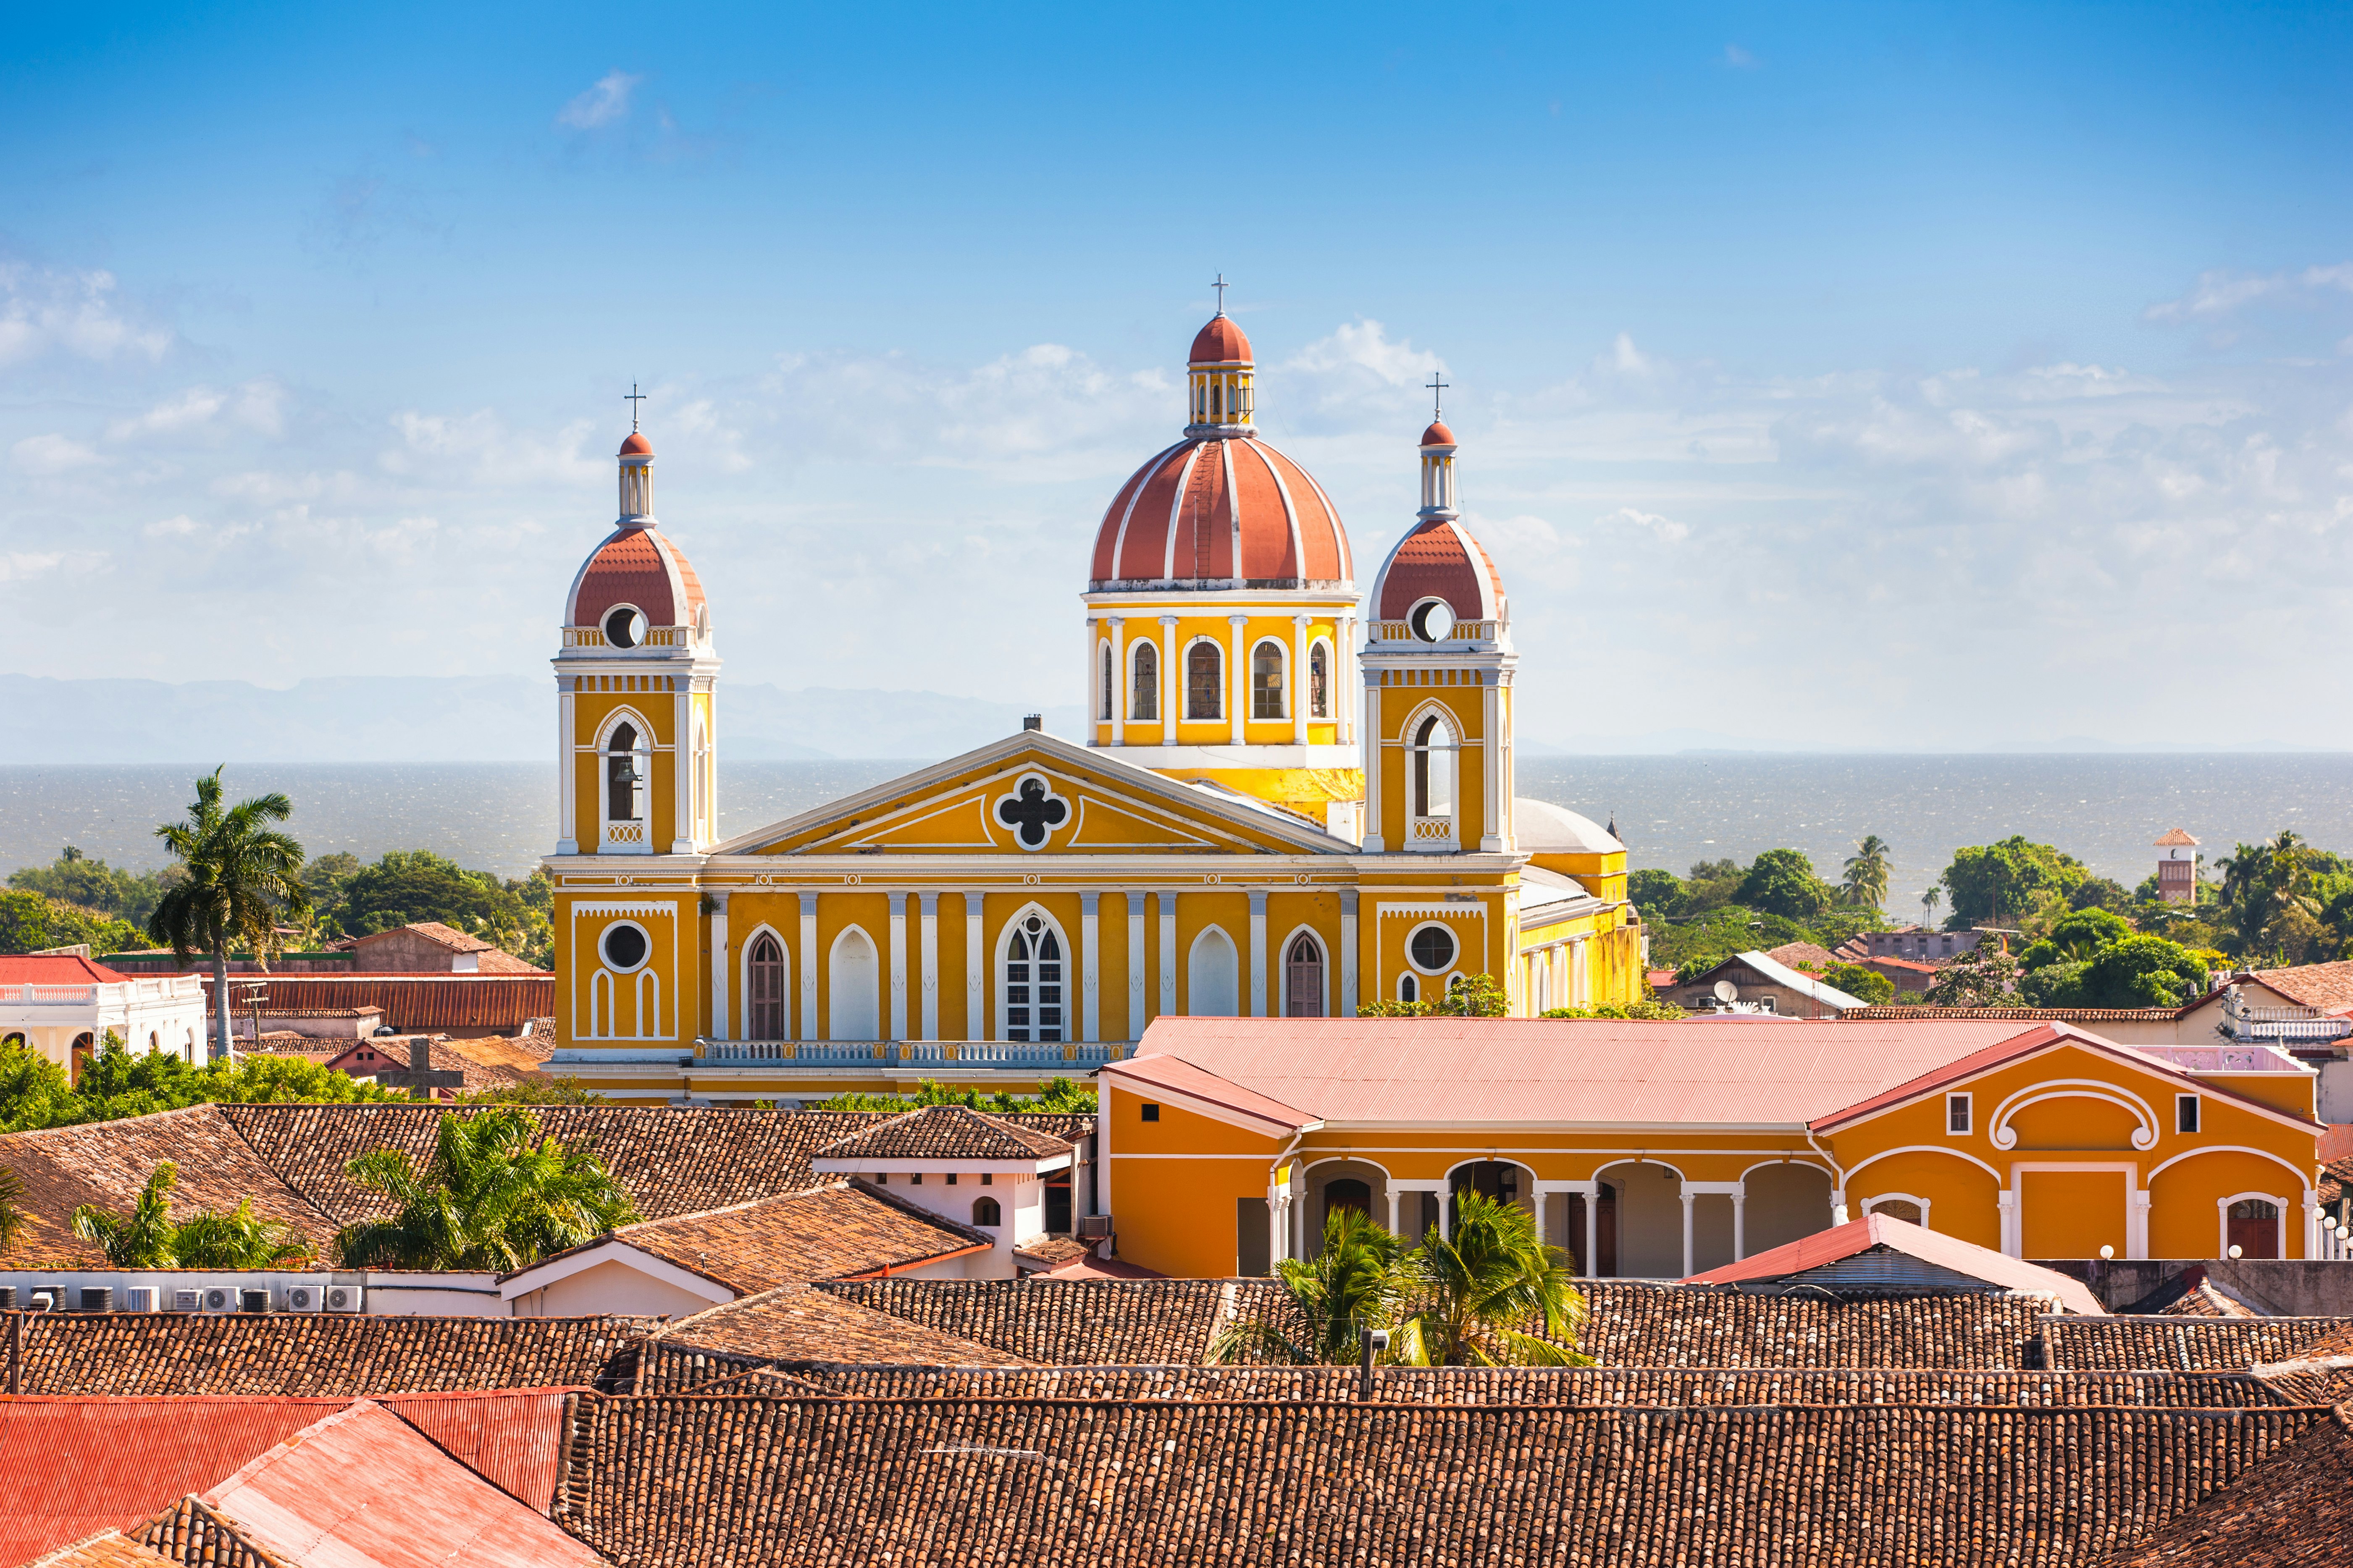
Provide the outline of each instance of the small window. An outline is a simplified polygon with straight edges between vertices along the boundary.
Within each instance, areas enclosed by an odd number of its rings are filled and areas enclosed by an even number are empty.
[[[1326,645],[1319,642],[1310,647],[1308,675],[1309,714],[1312,719],[1323,720],[1331,718],[1329,669],[1330,651]]]
[[[1417,1002],[1419,998],[1419,988],[1417,979],[1409,973],[1400,977],[1398,987],[1398,1001],[1409,1004]]]
[[[1141,1107],[1143,1121],[1156,1122],[1160,1121],[1161,1107],[1155,1103],[1145,1103]]]
[[[1972,1131],[1972,1095],[1966,1093],[1947,1095],[1947,1130],[1949,1134],[1967,1135]]]
[[[1156,721],[1158,689],[1157,654],[1154,645],[1148,642],[1138,642],[1135,646],[1133,665],[1132,690],[1129,715],[1134,721]]]
[[[888,1173],[878,1173],[874,1176],[874,1181],[877,1185],[888,1185]]]
[[[910,1185],[921,1185],[923,1182],[923,1173],[918,1172],[911,1173],[910,1180]]]
[[[1431,599],[1416,605],[1409,614],[1409,626],[1414,636],[1424,642],[1446,641],[1454,628],[1454,617],[1450,606],[1440,600]]]
[[[980,1176],[980,1185],[987,1186],[993,1184],[993,1173],[984,1173]]]
[[[1001,1206],[994,1197],[983,1196],[975,1201],[972,1211],[972,1224],[977,1226],[997,1226],[1002,1224]]]
[[[1251,664],[1252,719],[1263,721],[1280,720],[1287,717],[1283,677],[1283,649],[1281,644],[1270,639],[1258,642],[1252,652]]]
[[[1100,721],[1108,722],[1114,719],[1115,668],[1113,653],[1109,642],[1100,645]]]
[[[958,1177],[956,1173],[951,1173],[945,1175],[945,1184],[952,1185],[958,1184]]]
[[[1222,668],[1218,645],[1208,641],[1199,641],[1193,644],[1186,652],[1187,719],[1196,721],[1214,721],[1222,717]]]
[[[643,930],[632,924],[617,924],[607,931],[601,946],[607,963],[613,969],[620,971],[633,970],[644,962],[649,951],[649,942]]]
[[[1458,945],[1452,933],[1444,926],[1432,923],[1421,926],[1413,932],[1409,943],[1409,956],[1415,966],[1427,973],[1437,973],[1444,970],[1453,963],[1458,952]]]
[[[2195,1094],[2177,1095],[2177,1131],[2185,1134],[2194,1134],[2200,1131],[2200,1097]]]
[[[635,647],[642,639],[644,618],[636,609],[626,606],[618,606],[607,613],[602,626],[607,642],[614,647],[625,649]]]

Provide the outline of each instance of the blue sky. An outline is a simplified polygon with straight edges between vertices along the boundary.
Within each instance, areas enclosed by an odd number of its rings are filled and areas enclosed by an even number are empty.
[[[1263,364],[1262,423],[1340,501],[1366,574],[1410,514],[1421,379],[1444,369],[1471,514],[1512,581],[1530,735],[1556,740],[1680,727],[1870,746],[2179,738],[2189,716],[2223,711],[2242,737],[2353,746],[2353,693],[2333,658],[2353,579],[2353,11],[1972,5],[1968,7],[1029,9],[133,10],[20,20],[1,68],[11,198],[0,213],[0,464],[17,497],[0,521],[0,604],[19,631],[6,669],[180,679],[543,669],[564,585],[606,523],[628,382],[649,384],[662,516],[710,584],[730,678],[1072,700],[1086,542],[1118,480],[1176,430],[1181,353],[1222,269]],[[1999,682],[2000,702],[1934,695],[1962,667]]]

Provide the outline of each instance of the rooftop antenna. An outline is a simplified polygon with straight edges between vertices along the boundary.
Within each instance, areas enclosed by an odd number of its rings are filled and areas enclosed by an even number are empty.
[[[1441,422],[1441,393],[1451,384],[1441,380],[1438,372],[1433,371],[1432,377],[1426,386],[1433,392],[1433,422]]]
[[[631,394],[625,395],[625,401],[632,402],[632,433],[638,432],[638,428],[639,405],[650,395],[644,395],[638,390],[638,384],[633,381]]]
[[[1220,270],[1213,286],[1218,294],[1217,316],[1223,317],[1226,313],[1223,308],[1223,294],[1229,285],[1224,280]]]

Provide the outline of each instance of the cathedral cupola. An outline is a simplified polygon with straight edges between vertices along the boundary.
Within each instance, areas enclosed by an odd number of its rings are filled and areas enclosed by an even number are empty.
[[[1197,333],[1188,356],[1189,420],[1185,433],[1189,437],[1254,435],[1254,365],[1250,342],[1239,325],[1224,313],[1221,301],[1217,315]],[[1219,280],[1220,302],[1225,285]]]
[[[621,526],[650,526],[654,524],[651,474],[654,454],[649,440],[635,428],[619,449],[619,522]]]

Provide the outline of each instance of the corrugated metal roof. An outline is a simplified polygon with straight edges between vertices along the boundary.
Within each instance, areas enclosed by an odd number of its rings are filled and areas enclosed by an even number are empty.
[[[2085,1285],[2069,1276],[1885,1215],[1872,1214],[1730,1265],[1693,1276],[1686,1284],[1722,1284],[1798,1277],[1883,1247],[2008,1290],[2053,1296],[2071,1312],[2105,1316],[2105,1310]]]
[[[554,975],[481,973],[424,975],[330,975],[284,974],[230,976],[233,988],[266,983],[267,999],[259,1008],[268,1016],[280,1008],[383,1008],[389,1024],[397,1030],[413,1031],[491,1027],[517,1031],[529,1019],[553,1015],[556,1004]]]
[[[543,1514],[550,1512],[560,1473],[565,1405],[572,1391],[558,1388],[393,1395],[376,1401],[397,1414],[445,1451],[503,1491]]]

